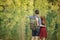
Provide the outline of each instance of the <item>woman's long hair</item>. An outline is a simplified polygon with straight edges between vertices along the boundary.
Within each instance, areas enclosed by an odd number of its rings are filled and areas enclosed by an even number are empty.
[[[46,25],[46,21],[45,16],[42,16],[40,17],[42,22],[40,22],[44,25]]]

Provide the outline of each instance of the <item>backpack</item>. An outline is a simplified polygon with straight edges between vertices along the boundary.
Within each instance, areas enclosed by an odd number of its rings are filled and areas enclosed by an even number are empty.
[[[32,18],[30,18],[30,29],[35,30],[37,26],[37,24],[35,16],[32,16]]]

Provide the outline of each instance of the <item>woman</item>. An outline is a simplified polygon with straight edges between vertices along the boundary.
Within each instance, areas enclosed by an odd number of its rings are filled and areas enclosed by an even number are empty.
[[[46,25],[46,20],[44,16],[42,17],[41,15],[41,22],[42,20],[41,24],[44,25],[40,27],[40,32],[39,37],[40,35],[40,40],[45,40],[47,38],[47,34]]]

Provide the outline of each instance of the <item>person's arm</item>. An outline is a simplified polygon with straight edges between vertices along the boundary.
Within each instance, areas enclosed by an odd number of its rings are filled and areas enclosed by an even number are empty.
[[[38,20],[37,16],[36,18],[37,26],[39,26]]]
[[[40,25],[41,27],[45,27],[47,25],[42,25],[41,21],[42,21],[40,18]]]
[[[44,25],[40,24],[41,27],[46,27],[46,25]]]
[[[37,26],[39,26],[38,19],[39,18],[36,18]],[[42,25],[41,22],[41,18],[40,21],[40,26],[44,27],[46,25]]]

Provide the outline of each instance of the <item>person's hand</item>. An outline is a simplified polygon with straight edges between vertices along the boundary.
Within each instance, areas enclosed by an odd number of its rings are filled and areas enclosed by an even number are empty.
[[[41,24],[40,26],[42,27],[46,27],[46,26]]]

